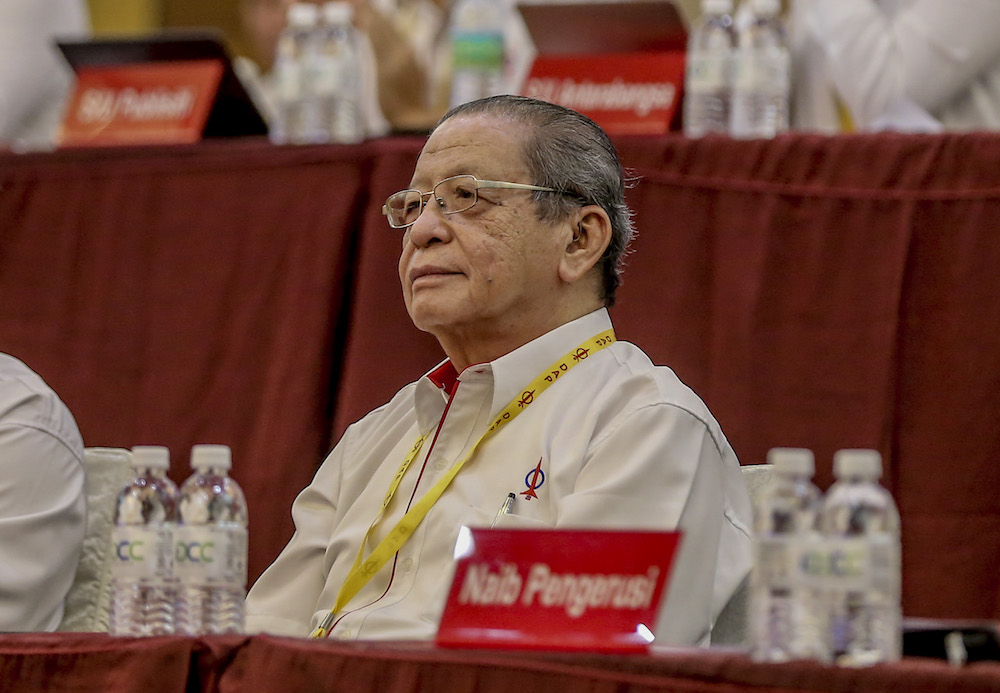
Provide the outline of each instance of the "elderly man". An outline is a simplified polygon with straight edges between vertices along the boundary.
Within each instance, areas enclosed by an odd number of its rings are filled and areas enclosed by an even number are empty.
[[[294,635],[319,634],[348,639],[426,639],[434,636],[449,586],[454,545],[461,525],[489,526],[509,494],[515,498],[499,525],[523,527],[681,529],[685,535],[656,632],[659,643],[705,643],[718,613],[749,570],[751,510],[735,454],[705,404],[667,368],[654,366],[638,347],[615,340],[607,309],[614,301],[622,256],[633,232],[620,162],[606,134],[588,118],[558,106],[513,95],[466,103],[445,115],[422,149],[409,188],[389,197],[383,211],[402,237],[399,273],[405,303],[414,325],[437,338],[449,358],[350,428],[292,507],[297,533],[248,594],[248,624],[251,629]]]

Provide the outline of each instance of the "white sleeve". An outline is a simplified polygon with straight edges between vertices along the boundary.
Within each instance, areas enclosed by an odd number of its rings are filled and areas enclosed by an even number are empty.
[[[41,429],[18,423],[2,423],[0,427],[0,631],[54,631],[61,621],[64,599],[73,581],[85,531],[85,473],[82,458],[57,437]]]
[[[56,38],[89,34],[89,20],[85,2],[80,0],[4,0],[0,4],[0,142],[17,138],[29,132],[48,138],[61,116],[61,108],[71,77],[71,71],[54,44]]]
[[[321,466],[311,483],[295,499],[291,510],[295,528],[294,535],[272,564],[258,578],[247,595],[246,604],[246,625],[248,633],[265,632],[280,635],[307,637],[309,624],[316,610],[319,596],[324,588],[327,573],[326,558],[327,548],[335,527],[336,517],[335,499],[339,489],[339,477],[345,443],[342,439]]]
[[[986,69],[1000,61],[1000,2],[993,0],[901,0],[897,12],[887,12],[874,0],[799,0],[814,4],[809,29],[824,47],[830,76],[856,121],[863,126],[870,125],[897,101],[905,99],[932,113],[967,89],[972,81]]]

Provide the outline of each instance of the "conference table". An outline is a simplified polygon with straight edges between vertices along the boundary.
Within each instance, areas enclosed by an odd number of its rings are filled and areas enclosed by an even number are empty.
[[[1000,662],[974,663],[958,668],[936,659],[913,658],[869,668],[849,669],[805,661],[778,664],[754,663],[745,653],[733,650],[655,649],[647,654],[607,654],[436,648],[432,643],[396,643],[316,641],[268,636],[153,637],[146,639],[118,639],[102,634],[9,634],[0,637],[0,689],[5,693],[100,691],[104,693],[243,693],[261,691],[432,693],[643,693],[658,691],[677,693],[862,693],[887,692],[940,693],[1000,691]]]
[[[668,365],[706,401],[744,464],[761,463],[772,446],[803,446],[815,451],[818,485],[831,484],[831,454],[840,447],[870,447],[883,453],[886,484],[902,512],[904,614],[912,618],[1000,618],[1000,289],[1000,133],[820,136],[793,132],[771,140],[687,139],[678,135],[618,137],[614,140],[634,182],[626,193],[639,231],[612,314],[619,339],[639,344],[656,363]],[[29,154],[0,153],[0,349],[21,358],[44,377],[74,412],[87,446],[167,445],[176,481],[188,475],[187,454],[194,443],[226,443],[234,449],[233,473],[249,498],[251,581],[273,560],[292,534],[290,505],[345,428],[444,357],[434,338],[413,328],[403,307],[396,269],[401,234],[389,229],[379,210],[387,195],[407,186],[424,138],[400,135],[349,146],[273,146],[265,140],[206,141],[195,145],[68,150]],[[247,647],[279,646],[254,639]]]

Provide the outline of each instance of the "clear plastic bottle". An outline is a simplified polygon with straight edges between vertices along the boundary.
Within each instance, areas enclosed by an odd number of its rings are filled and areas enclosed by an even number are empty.
[[[749,0],[750,18],[737,32],[737,46],[734,57],[731,126],[731,134],[738,138],[770,138],[788,129],[789,118],[790,63],[786,28],[780,14],[780,0]]]
[[[449,30],[452,49],[452,71],[450,105],[455,106],[477,99],[504,93],[505,47],[505,31],[509,9],[508,0],[457,0],[451,10]]]
[[[359,41],[353,22],[353,6],[347,2],[328,2],[322,6],[322,19],[313,42],[309,48],[310,80],[314,97],[307,102],[304,140],[311,142],[359,143],[365,139],[365,122],[362,104],[361,64]]]
[[[683,116],[683,131],[687,137],[700,137],[709,133],[729,134],[730,124],[731,79],[733,49],[735,44],[735,35],[731,13],[733,6],[732,0],[701,0],[702,13],[689,32],[685,72]]]
[[[180,488],[179,522],[176,532],[175,570],[179,583],[177,609],[177,631],[184,634],[229,633],[243,632],[247,571],[247,509],[244,495],[238,484],[228,475],[231,464],[231,450],[225,445],[197,445],[192,448],[191,462],[194,472]]]
[[[306,114],[309,110],[312,97],[311,80],[309,74],[309,58],[310,48],[316,38],[319,10],[317,5],[309,3],[295,3],[288,7],[286,25],[278,39],[273,68],[275,99],[273,118],[269,128],[271,140],[277,144],[292,143],[306,142]]]
[[[878,662],[899,660],[901,654],[901,568],[899,516],[891,494],[877,482],[881,476],[881,457],[877,451],[864,449],[839,450],[834,457],[835,482],[827,492],[821,518],[821,524],[829,557],[827,598],[830,617],[830,635],[833,657],[839,665],[864,666]]]
[[[132,449],[132,464],[136,476],[118,494],[111,537],[112,551],[109,633],[120,636],[142,636],[171,634],[175,632],[173,554],[173,535],[178,506],[178,488],[166,475],[169,465],[169,450],[161,446],[137,446]]]
[[[799,565],[802,554],[818,541],[818,523],[822,500],[821,491],[813,484],[814,460],[811,450],[800,448],[774,448],[768,452],[768,463],[775,465],[773,479],[757,505],[755,516],[755,559],[751,582],[751,645],[753,658],[762,661],[786,661],[805,658],[828,659],[824,638],[825,622],[810,585],[804,581]]]

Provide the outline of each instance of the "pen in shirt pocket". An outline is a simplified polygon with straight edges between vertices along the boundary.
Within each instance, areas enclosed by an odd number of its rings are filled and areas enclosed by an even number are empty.
[[[502,516],[508,514],[515,499],[516,499],[516,495],[510,491],[504,500],[490,526],[491,528],[495,526]]]

